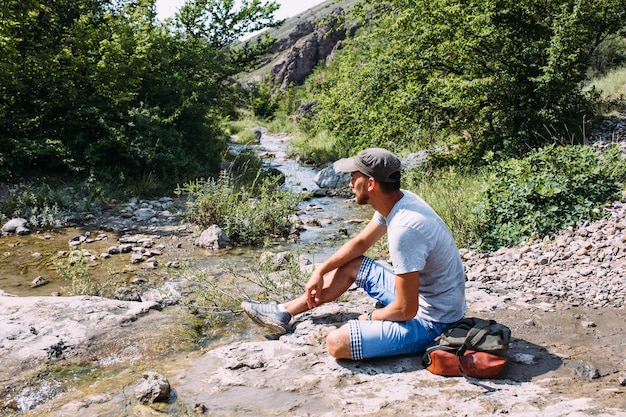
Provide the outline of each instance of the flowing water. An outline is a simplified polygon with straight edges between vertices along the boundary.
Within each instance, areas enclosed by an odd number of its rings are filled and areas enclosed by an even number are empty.
[[[118,234],[101,230],[71,227],[52,232],[36,233],[25,236],[10,236],[0,238],[0,289],[19,296],[43,296],[52,294],[69,295],[68,289],[71,282],[58,272],[66,266],[67,252],[71,250],[68,243],[74,236],[83,235],[87,231],[94,237],[86,248],[85,257],[91,276],[97,281],[113,280],[121,284],[149,278],[151,286],[169,278],[169,272],[161,268],[154,269],[139,265],[129,264],[128,256],[113,256],[104,260],[99,255],[106,252],[109,247],[117,244]],[[155,243],[166,247],[158,258],[160,266],[169,262],[192,259],[197,267],[203,269],[214,269],[225,263],[248,268],[255,263],[262,251],[296,251],[303,254],[315,263],[323,262],[349,235],[362,226],[361,222],[368,219],[371,214],[369,207],[357,207],[350,198],[314,197],[300,204],[299,218],[306,225],[297,242],[287,241],[276,241],[268,248],[237,248],[230,251],[217,253],[198,248],[188,243],[176,242],[176,228],[160,235]],[[317,168],[302,165],[287,157],[286,148],[290,137],[282,135],[263,135],[260,144],[250,146],[262,155],[271,155],[265,162],[270,166],[278,169],[287,176],[285,186],[297,193],[306,190],[312,191],[318,188],[313,179],[317,172]],[[45,278],[48,284],[34,288],[32,282],[39,277]],[[183,234],[189,235],[191,231],[183,229]]]
[[[91,396],[106,395],[112,398],[103,405],[107,411],[100,415],[122,416],[129,415],[128,392],[144,371],[154,369],[166,374],[192,368],[197,372],[202,372],[198,363],[203,351],[234,341],[263,337],[263,332],[241,315],[233,315],[226,325],[209,325],[206,316],[191,315],[183,306],[165,309],[160,315],[148,315],[130,326],[111,332],[101,344],[108,347],[106,353],[97,351],[92,354],[97,360],[82,364],[47,368],[45,380],[17,375],[13,381],[2,381],[13,386],[25,385],[19,395],[13,398],[15,404],[22,404],[24,412],[38,404],[47,403],[51,410],[60,409],[65,401],[80,401]],[[87,268],[95,281],[115,279],[117,285],[144,281],[152,287],[158,287],[169,280],[179,278],[182,271],[163,267],[170,261],[194,260],[193,268],[218,271],[221,264],[226,263],[247,272],[256,264],[262,251],[296,251],[316,263],[321,262],[358,230],[371,215],[371,208],[356,206],[351,199],[335,197],[315,197],[301,203],[299,217],[305,225],[298,242],[278,241],[266,248],[240,248],[218,253],[198,248],[191,244],[193,233],[184,225],[172,225],[168,232],[159,235],[156,243],[163,247],[157,268],[130,264],[128,255],[115,255],[105,260],[98,256],[116,243],[120,236],[110,231],[89,230],[93,240],[88,246]],[[75,235],[85,235],[85,228],[67,228],[60,231],[0,238],[0,290],[20,296],[70,295],[71,280],[59,273],[67,261],[68,243]],[[285,186],[297,192],[317,189],[313,179],[317,172],[316,168],[304,166],[287,157],[286,150],[289,138],[285,136],[263,135],[260,144],[252,146],[262,155],[271,155],[265,162],[284,173],[286,177]],[[169,415],[180,415],[180,404],[174,401],[160,410]],[[56,405],[52,397],[63,390],[68,398]],[[32,281],[41,276],[47,279],[48,284],[33,288]]]

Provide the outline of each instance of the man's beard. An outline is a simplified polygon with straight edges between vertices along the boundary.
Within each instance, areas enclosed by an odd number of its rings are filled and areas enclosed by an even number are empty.
[[[369,195],[364,193],[359,196],[357,195],[355,195],[355,202],[359,205],[364,205],[368,204],[369,200]]]

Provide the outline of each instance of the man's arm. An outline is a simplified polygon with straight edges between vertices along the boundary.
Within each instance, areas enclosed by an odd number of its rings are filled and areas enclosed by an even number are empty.
[[[365,228],[356,236],[347,242],[314,271],[305,287],[307,298],[307,303],[310,308],[317,306],[319,302],[319,296],[324,283],[323,278],[325,274],[338,268],[361,256],[379,239],[386,233],[386,227],[382,226],[371,220]]]
[[[396,287],[396,299],[384,308],[373,311],[371,315],[371,320],[405,321],[415,317],[419,307],[419,302],[418,298],[419,292],[419,272],[413,272],[409,273],[396,275],[395,281]],[[359,319],[364,320],[370,319],[367,313],[360,316]]]

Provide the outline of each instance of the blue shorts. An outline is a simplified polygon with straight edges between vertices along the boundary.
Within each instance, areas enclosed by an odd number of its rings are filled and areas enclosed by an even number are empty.
[[[418,317],[402,322],[374,320],[349,320],[349,325],[351,349],[351,359],[356,360],[368,358],[417,353],[422,350],[447,328],[448,324],[429,321]],[[363,289],[372,297],[384,305],[387,305],[395,299],[395,275],[391,269],[365,256],[356,278],[356,285]]]

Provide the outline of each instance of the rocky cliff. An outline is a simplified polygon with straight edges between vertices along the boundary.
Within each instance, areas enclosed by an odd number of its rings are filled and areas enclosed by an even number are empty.
[[[244,77],[244,81],[260,81],[268,78],[276,88],[284,91],[290,86],[303,84],[306,79],[320,63],[332,59],[335,51],[341,47],[342,41],[354,33],[358,26],[346,24],[346,15],[354,4],[355,0],[337,1],[330,0],[284,22],[280,27],[270,30],[268,34],[277,40],[271,48],[256,70]]]
[[[271,75],[274,85],[279,86],[280,90],[284,91],[291,85],[301,85],[319,63],[327,59],[331,59],[334,51],[339,47],[346,36],[346,31],[340,23],[345,11],[341,8],[337,8],[325,19],[319,22],[305,21],[299,24],[287,39],[278,40],[275,45],[277,49],[283,48],[285,52],[279,60],[271,69]]]

